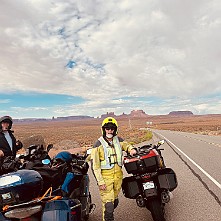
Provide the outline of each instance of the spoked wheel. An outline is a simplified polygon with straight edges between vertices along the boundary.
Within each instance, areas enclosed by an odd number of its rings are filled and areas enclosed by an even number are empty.
[[[156,198],[153,199],[149,200],[148,199],[147,206],[147,207],[150,211],[152,215],[154,221],[166,221],[164,217],[164,206],[161,202],[160,199]]]

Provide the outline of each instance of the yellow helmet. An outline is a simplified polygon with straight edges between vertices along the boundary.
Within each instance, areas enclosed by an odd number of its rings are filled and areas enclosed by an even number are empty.
[[[103,136],[106,136],[105,127],[109,127],[110,126],[114,127],[114,131],[113,135],[115,136],[118,132],[118,124],[116,120],[117,119],[115,119],[112,117],[108,117],[104,119],[102,123],[102,132]]]

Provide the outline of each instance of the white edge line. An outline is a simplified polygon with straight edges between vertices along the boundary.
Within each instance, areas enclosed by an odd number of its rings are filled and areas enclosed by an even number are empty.
[[[168,139],[162,135],[158,133],[158,134],[164,138],[165,139],[171,144],[181,153],[192,163],[203,173],[218,187],[221,189],[221,184],[217,181],[209,174],[194,161],[187,155],[174,144]]]

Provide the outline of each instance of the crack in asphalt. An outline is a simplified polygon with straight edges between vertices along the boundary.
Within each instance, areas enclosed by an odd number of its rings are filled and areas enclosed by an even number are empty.
[[[220,207],[221,205],[221,200],[219,198],[209,187],[203,180],[199,174],[190,166],[186,160],[185,161],[181,154],[179,154],[171,144],[166,140],[166,142],[171,148],[174,152],[181,160],[190,170],[197,179],[202,183],[205,188],[211,195],[216,201],[219,205]],[[156,136],[160,138],[158,134],[155,134]]]
[[[184,163],[190,170],[193,174],[194,176],[198,178],[198,179],[203,185],[210,194],[212,195],[219,205],[220,206],[221,206],[221,202],[217,195],[211,190],[210,189],[206,183],[205,183],[201,177],[188,163],[188,162],[183,159],[182,155],[177,152],[172,146],[173,145],[169,144],[166,140],[167,143],[177,155]]]

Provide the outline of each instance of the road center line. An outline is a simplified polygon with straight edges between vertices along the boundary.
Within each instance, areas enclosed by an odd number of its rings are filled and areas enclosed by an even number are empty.
[[[221,184],[217,181],[209,174],[201,167],[193,160],[180,149],[173,143],[168,139],[161,134],[157,133],[161,136],[169,143],[172,145],[182,154],[193,164],[205,175],[219,188],[221,189]]]

